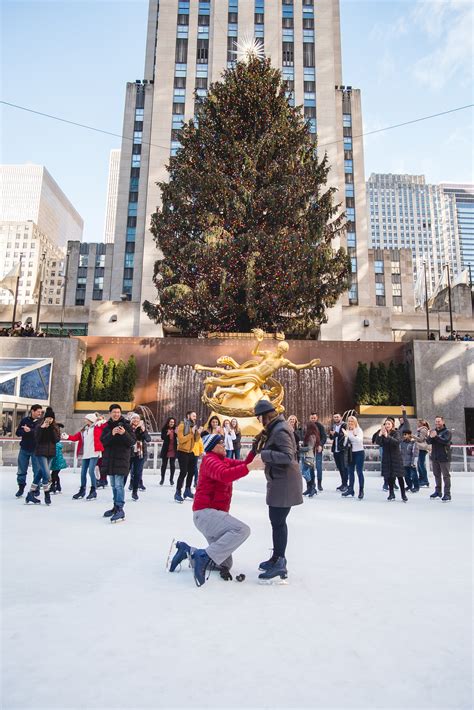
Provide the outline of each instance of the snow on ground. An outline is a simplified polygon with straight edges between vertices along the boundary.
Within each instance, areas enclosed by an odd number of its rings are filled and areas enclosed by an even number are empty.
[[[378,476],[367,478],[365,500],[340,499],[334,473],[326,475],[324,492],[290,512],[288,560],[289,586],[261,586],[256,583],[258,562],[269,557],[270,531],[265,504],[263,474],[256,472],[235,484],[232,513],[250,524],[253,534],[235,555],[234,573],[245,572],[246,582],[224,582],[214,573],[202,588],[196,588],[189,567],[171,575],[164,567],[172,536],[200,545],[204,541],[192,524],[191,504],[175,505],[169,485],[159,488],[157,476],[145,476],[147,490],[137,503],[127,499],[125,524],[111,524],[101,516],[110,505],[111,490],[99,491],[97,501],[71,500],[78,487],[78,474],[63,473],[63,495],[53,497],[51,507],[26,505],[15,497],[15,470],[3,468],[0,473],[3,561],[2,669],[2,708],[40,709],[245,708],[469,708],[472,702],[472,477],[456,476],[451,504],[427,500],[432,488],[410,497],[408,504],[387,502]]]

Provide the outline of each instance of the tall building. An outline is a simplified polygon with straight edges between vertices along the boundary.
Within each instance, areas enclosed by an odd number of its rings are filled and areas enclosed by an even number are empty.
[[[320,153],[327,152],[330,165],[329,184],[338,190],[336,197],[348,218],[347,244],[352,262],[352,289],[329,314],[329,322],[322,327],[322,337],[329,339],[344,339],[344,311],[353,306],[369,306],[367,220],[360,92],[343,85],[342,74],[339,0],[228,0],[150,0],[149,7],[144,79],[127,84],[120,164],[111,291],[111,301],[128,300],[135,304],[137,314],[133,335],[158,335],[160,330],[142,311],[143,300],[156,300],[156,291],[152,281],[153,267],[158,254],[149,229],[152,214],[160,203],[160,192],[156,182],[167,180],[166,163],[179,147],[178,129],[195,114],[195,95],[205,96],[210,84],[220,78],[223,70],[233,64],[236,58],[236,43],[249,35],[256,38],[274,65],[280,69],[287,83],[289,100],[296,105],[302,105],[311,131],[317,135]],[[349,317],[352,338],[354,331],[354,312]]]
[[[474,276],[474,184],[450,184],[444,183],[440,185],[446,195],[453,196],[455,200],[460,247],[461,269],[469,269],[473,278]]]
[[[110,151],[106,207],[106,211],[104,233],[104,240],[106,244],[113,243],[115,230],[118,190],[118,185],[120,162],[120,149],[114,149]]]
[[[70,239],[82,240],[83,220],[44,166],[31,164],[0,166],[0,188],[2,197],[0,201],[0,280],[20,263],[21,268],[19,276],[18,303],[22,305],[37,303],[41,282],[42,303],[53,306],[62,304],[63,273],[62,273],[66,243]],[[13,295],[7,290],[0,288],[0,304],[8,305],[13,302]]]
[[[367,204],[369,209],[370,227],[370,246],[377,249],[410,249],[412,254],[414,280],[423,262],[426,261],[429,285],[434,288],[446,264],[450,264],[453,276],[462,270],[460,228],[456,204],[456,196],[439,185],[426,184],[425,176],[421,175],[372,174],[367,182]]]
[[[44,166],[32,164],[22,165],[0,165],[0,190],[2,197],[0,201],[0,222],[22,222],[31,221],[59,247],[65,247],[68,240],[82,240],[83,228],[83,220],[67,197]]]
[[[62,299],[64,256],[64,250],[59,247],[31,221],[21,222],[4,222],[0,223],[0,279],[11,271],[16,265],[20,264],[18,288],[18,304],[23,305],[36,303],[39,295],[41,281],[41,302],[46,305],[62,305]],[[0,304],[5,305],[12,304],[15,296],[9,291],[0,287]]]

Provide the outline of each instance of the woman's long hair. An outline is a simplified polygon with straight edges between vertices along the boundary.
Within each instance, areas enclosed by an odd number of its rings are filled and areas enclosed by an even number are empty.
[[[317,445],[319,445],[320,440],[320,436],[319,431],[315,423],[309,422],[306,427],[305,435],[303,441],[304,445],[308,445],[310,437],[315,436]]]

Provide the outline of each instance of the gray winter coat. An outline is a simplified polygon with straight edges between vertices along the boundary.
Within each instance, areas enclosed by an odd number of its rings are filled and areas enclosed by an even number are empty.
[[[267,505],[277,507],[289,507],[303,503],[302,490],[302,478],[298,462],[298,456],[294,432],[281,414],[266,427],[267,439],[261,453],[262,460],[265,464],[265,474],[267,481]]]

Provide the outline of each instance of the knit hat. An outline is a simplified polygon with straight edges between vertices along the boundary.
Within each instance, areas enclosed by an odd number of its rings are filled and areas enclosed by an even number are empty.
[[[260,416],[269,412],[276,411],[274,405],[269,401],[265,399],[260,399],[256,404],[254,410],[255,416]]]
[[[224,441],[223,437],[219,434],[207,435],[203,440],[204,450],[206,454],[213,450],[216,445]]]
[[[96,422],[97,418],[95,414],[94,413],[90,413],[86,415],[85,414],[85,419],[92,423],[93,424]]]
[[[47,406],[45,412],[44,417],[46,418],[50,418],[55,419],[55,414],[53,410],[50,406]]]

